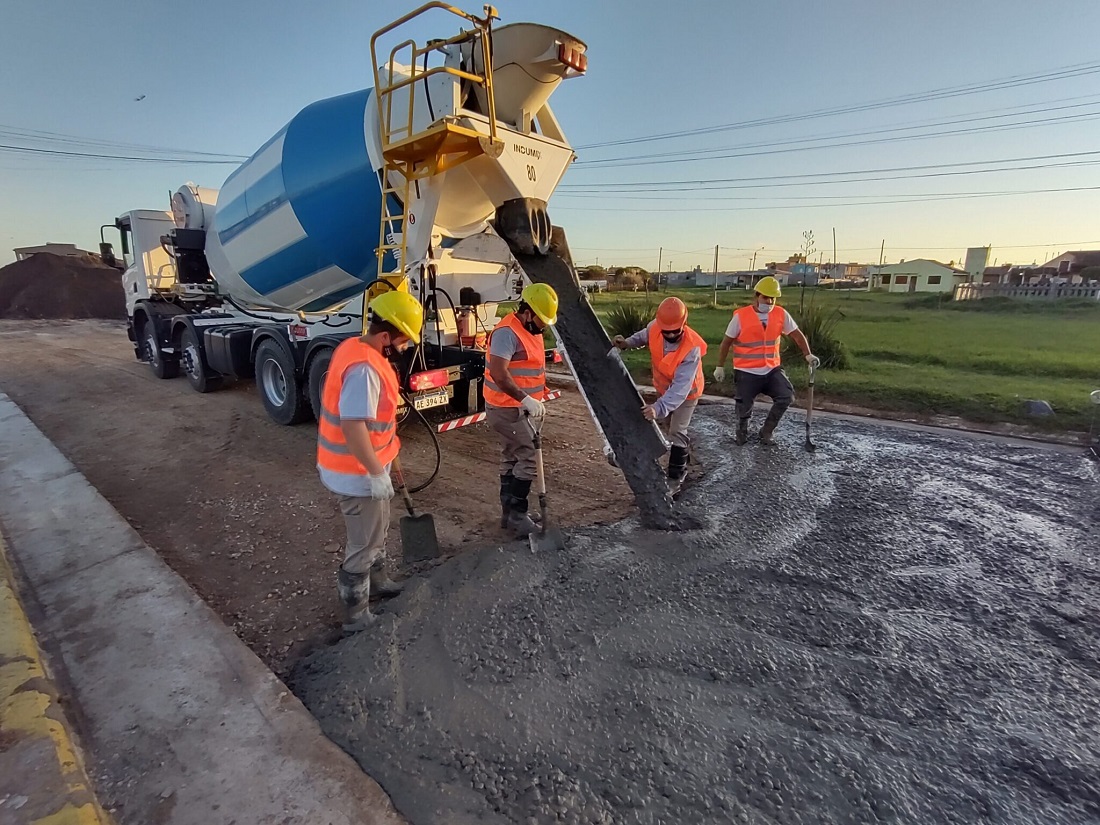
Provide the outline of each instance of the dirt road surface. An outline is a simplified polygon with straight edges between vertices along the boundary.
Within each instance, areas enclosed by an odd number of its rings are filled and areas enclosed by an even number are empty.
[[[341,557],[342,524],[333,496],[319,484],[314,466],[315,425],[284,428],[268,420],[251,381],[203,396],[194,392],[183,378],[158,381],[147,366],[136,361],[122,324],[97,321],[4,321],[0,323],[0,389],[9,395],[133,526],[273,670],[284,675],[298,654],[331,637],[336,624],[335,571]],[[579,396],[570,390],[551,405],[544,433],[553,514],[562,526],[614,522],[630,512],[632,496],[619,474],[605,463],[595,430]],[[493,434],[483,424],[442,435],[443,463],[439,477],[417,500],[435,514],[441,544],[449,554],[500,541],[497,453]],[[415,427],[404,433],[406,462],[413,478],[425,478],[431,450],[425,430]],[[396,528],[391,535],[391,553],[398,552]],[[402,511],[394,506],[394,527]]]

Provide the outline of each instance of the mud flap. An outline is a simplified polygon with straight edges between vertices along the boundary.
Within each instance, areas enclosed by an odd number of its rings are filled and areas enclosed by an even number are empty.
[[[640,414],[643,401],[633,381],[617,361],[607,357],[611,342],[575,278],[572,260],[563,230],[556,226],[552,229],[548,255],[526,253],[520,244],[511,244],[513,255],[530,281],[550,284],[558,294],[559,308],[555,333],[597,425],[613,451],[615,461],[633,492],[643,523],[648,527],[666,530],[686,527],[683,516],[675,512],[667,492],[666,478],[659,461],[668,449],[658,430]]]

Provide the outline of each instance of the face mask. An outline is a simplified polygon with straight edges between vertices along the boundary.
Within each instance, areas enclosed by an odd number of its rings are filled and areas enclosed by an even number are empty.
[[[383,356],[389,359],[393,358],[396,355],[404,352],[408,347],[410,343],[410,339],[404,338],[406,339],[401,339],[400,343],[395,344],[392,340],[383,346],[382,351]]]
[[[762,301],[757,304],[758,311],[766,314],[771,312],[774,307],[774,304],[768,304]]]

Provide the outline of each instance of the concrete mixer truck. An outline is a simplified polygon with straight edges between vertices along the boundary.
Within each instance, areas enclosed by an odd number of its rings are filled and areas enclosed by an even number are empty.
[[[425,309],[424,344],[399,365],[408,400],[417,410],[432,410],[438,427],[448,428],[480,420],[485,335],[497,324],[497,303],[517,300],[526,278],[509,249],[509,241],[545,254],[551,232],[545,204],[575,156],[546,101],[560,82],[585,71],[585,46],[579,39],[551,27],[522,23],[492,29],[493,10],[481,19],[433,2],[378,32],[372,39],[375,87],[316,102],[298,113],[215,191],[188,183],[171,196],[171,211],[137,210],[118,217],[130,335],[136,353],[162,379],[183,373],[196,391],[209,393],[230,378],[255,378],[269,416],[281,424],[299,423],[319,411],[320,390],[332,348],[345,337],[362,334],[364,301],[385,289],[409,290]],[[466,27],[460,35],[420,47],[408,40],[380,57],[380,44],[415,19],[438,8],[459,16]]]
[[[529,280],[551,281],[562,299],[555,360],[568,361],[610,454],[630,448],[633,462],[619,463],[632,486],[642,483],[634,465],[641,460],[646,489],[664,443],[640,417],[637,391],[621,369],[604,363],[609,343],[576,282],[563,231],[548,220],[547,203],[575,155],[547,101],[563,80],[586,73],[586,46],[578,38],[551,27],[524,22],[495,27],[496,11],[488,5],[482,18],[434,1],[377,31],[370,40],[374,87],[309,104],[214,190],[187,183],[171,196],[170,210],[132,210],[101,229],[101,253],[109,261],[115,253],[103,230],[119,230],[130,337],[137,355],[161,379],[183,374],[197,392],[215,391],[226,379],[255,379],[266,411],[279,424],[296,424],[320,413],[321,390],[333,349],[342,339],[362,333],[365,304],[383,289],[408,290],[424,307],[423,342],[397,362],[405,397],[402,416],[411,410],[440,433],[484,419],[485,338],[497,322],[497,304],[516,300]],[[419,44],[406,35],[410,26],[420,31],[426,15],[460,17],[460,34]],[[600,353],[594,368],[578,370],[569,348]]]

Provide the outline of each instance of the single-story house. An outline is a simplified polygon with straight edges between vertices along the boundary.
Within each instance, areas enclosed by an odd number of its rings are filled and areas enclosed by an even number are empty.
[[[889,292],[941,292],[952,293],[956,284],[967,283],[968,273],[964,270],[929,259],[914,259],[884,266],[873,275],[872,288],[880,288]]]

